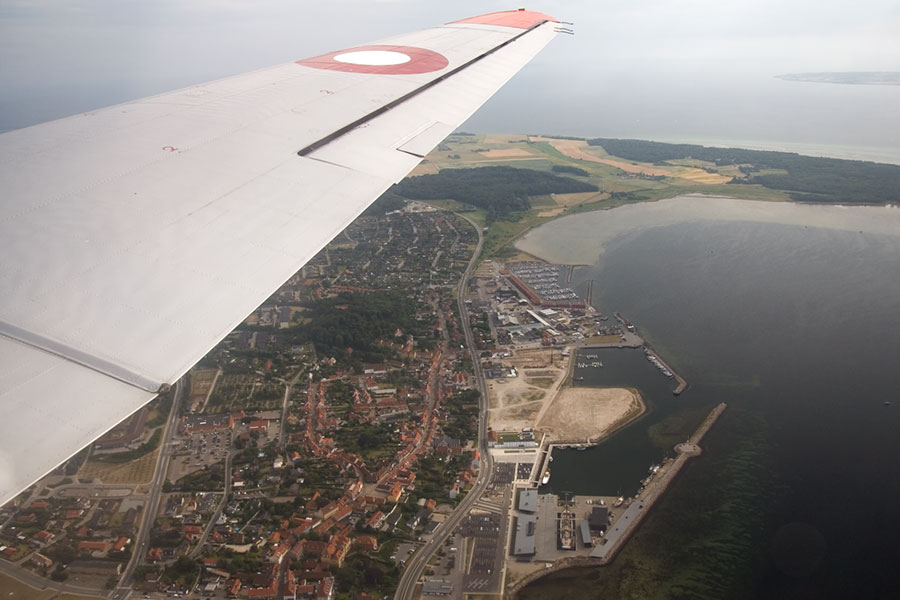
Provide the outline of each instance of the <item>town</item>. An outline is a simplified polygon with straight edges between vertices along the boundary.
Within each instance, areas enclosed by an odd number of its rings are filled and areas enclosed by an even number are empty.
[[[189,594],[213,598],[352,598],[390,598],[403,584],[426,597],[503,592],[508,564],[534,559],[536,492],[560,428],[586,442],[611,424],[603,422],[596,431],[576,432],[559,420],[568,410],[562,390],[571,369],[590,366],[571,362],[573,346],[640,347],[643,343],[625,318],[601,315],[568,286],[572,268],[529,260],[477,260],[482,232],[465,217],[413,201],[397,209],[361,216],[232,332],[170,392],[153,401],[3,508],[0,536],[0,573],[63,592],[123,598],[134,592],[150,598]],[[554,540],[569,514],[565,503],[540,498]],[[629,398],[611,421],[619,425],[635,415],[636,403]],[[614,513],[590,506],[601,535]],[[536,557],[555,561],[562,546],[554,545]],[[582,543],[593,544],[584,519],[580,522]],[[574,519],[569,538],[574,550]]]

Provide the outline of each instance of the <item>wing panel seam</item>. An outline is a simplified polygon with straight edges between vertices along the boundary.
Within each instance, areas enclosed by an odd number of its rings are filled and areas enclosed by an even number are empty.
[[[371,120],[377,117],[457,74],[465,69],[532,32],[550,21],[543,20],[509,39],[475,57],[446,73],[395,99],[308,145],[297,152],[299,156],[305,156],[322,147]]]
[[[161,393],[167,390],[169,385],[164,382],[158,382],[118,363],[99,357],[59,341],[28,330],[8,322],[0,320],[0,336],[8,338],[33,348],[41,350],[132,386],[151,393]]]

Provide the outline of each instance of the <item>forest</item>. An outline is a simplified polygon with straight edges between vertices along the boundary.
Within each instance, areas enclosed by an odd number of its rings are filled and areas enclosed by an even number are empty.
[[[476,390],[465,390],[450,397],[443,407],[448,411],[448,417],[442,427],[445,435],[464,441],[477,439],[480,391]]]
[[[414,200],[432,200],[451,199],[483,209],[487,212],[487,222],[491,223],[497,220],[516,220],[516,214],[531,208],[529,197],[554,193],[567,193],[599,191],[595,185],[546,172],[501,166],[475,168],[445,169],[437,173],[408,178],[395,185],[390,191],[397,195]]]
[[[732,184],[758,184],[768,188],[787,192],[793,200],[803,202],[884,204],[900,202],[900,165],[808,156],[787,152],[749,150],[736,148],[719,148],[687,144],[671,144],[638,140],[597,138],[588,140],[588,144],[602,147],[608,154],[628,160],[661,164],[671,160],[690,158],[714,163],[719,166],[741,164],[744,177],[732,179]],[[784,170],[788,173],[777,174],[760,172],[773,169]]]
[[[309,305],[306,315],[310,321],[298,328],[303,338],[314,343],[317,351],[322,356],[343,357],[349,347],[353,349],[354,358],[366,362],[378,362],[394,356],[395,352],[388,346],[383,346],[376,343],[378,339],[394,340],[394,331],[399,328],[405,332],[414,332],[420,327],[415,318],[415,302],[396,292],[376,292],[365,294],[342,293],[335,297],[319,300]]]
[[[556,173],[563,173],[575,175],[580,176],[588,176],[591,174],[589,172],[581,168],[568,165],[553,165],[551,168],[552,171]]]

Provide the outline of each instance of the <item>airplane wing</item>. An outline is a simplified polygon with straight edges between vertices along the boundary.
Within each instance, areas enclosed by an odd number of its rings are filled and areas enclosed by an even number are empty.
[[[555,36],[555,20],[544,14],[521,10],[490,14],[2,134],[0,138],[0,372],[0,505],[7,501],[177,381],[191,367],[392,184],[399,181]]]

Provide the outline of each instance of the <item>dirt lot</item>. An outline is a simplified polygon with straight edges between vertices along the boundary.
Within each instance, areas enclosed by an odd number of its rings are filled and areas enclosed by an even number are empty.
[[[584,441],[597,439],[616,428],[620,424],[641,414],[646,409],[638,391],[621,388],[579,388],[564,388],[547,408],[542,415],[536,429],[547,432],[554,440]]]
[[[513,357],[504,360],[504,364],[516,367],[519,377],[505,379],[502,383],[495,381],[488,381],[489,407],[489,425],[496,430],[511,430],[515,431],[534,426],[536,418],[548,400],[554,396],[566,373],[566,366],[562,361],[559,352],[543,349],[518,350]]]

